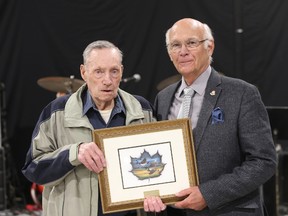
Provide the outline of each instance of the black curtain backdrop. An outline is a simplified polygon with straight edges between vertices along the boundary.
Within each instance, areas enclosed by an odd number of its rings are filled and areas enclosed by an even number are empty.
[[[29,147],[33,128],[43,107],[55,98],[55,93],[46,90],[37,85],[37,80],[47,76],[63,76],[68,77],[72,75],[80,79],[79,66],[82,62],[82,53],[84,49],[90,42],[101,39],[109,40],[119,47],[124,53],[124,77],[129,77],[136,73],[140,74],[142,78],[139,83],[130,82],[121,84],[121,88],[131,93],[145,96],[152,104],[157,91],[157,85],[163,80],[176,74],[174,67],[170,61],[166,51],[165,42],[165,31],[177,20],[186,17],[192,17],[208,24],[213,29],[216,45],[214,56],[213,67],[226,75],[243,79],[258,86],[264,102],[268,106],[288,106],[287,91],[287,74],[286,63],[288,59],[287,48],[288,29],[287,18],[288,0],[221,0],[217,1],[203,0],[187,0],[177,1],[169,0],[145,1],[123,0],[28,0],[0,0],[0,80],[5,86],[7,114],[5,118],[7,122],[11,155],[20,184],[26,192],[28,183],[19,171],[23,165],[26,152]]]

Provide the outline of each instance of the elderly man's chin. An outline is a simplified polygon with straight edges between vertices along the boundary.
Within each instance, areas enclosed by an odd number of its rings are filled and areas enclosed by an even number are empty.
[[[183,68],[179,71],[181,75],[185,77],[188,76],[192,75],[193,73],[193,71],[191,67],[186,67],[188,68]]]
[[[101,101],[102,100],[106,102],[108,102],[114,100],[114,99],[117,95],[118,94],[114,92],[111,92],[107,93],[102,93],[101,97]]]

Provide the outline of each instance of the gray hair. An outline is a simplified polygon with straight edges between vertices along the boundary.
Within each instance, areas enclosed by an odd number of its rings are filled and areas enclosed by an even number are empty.
[[[203,24],[204,30],[204,38],[207,38],[209,40],[214,40],[214,39],[211,28],[206,24],[205,23]],[[205,43],[207,48],[208,44],[208,43]]]
[[[83,53],[83,63],[85,64],[87,61],[92,50],[99,49],[114,49],[119,53],[120,61],[122,64],[123,55],[122,51],[112,43],[108,41],[104,40],[99,40],[91,43],[86,47]]]

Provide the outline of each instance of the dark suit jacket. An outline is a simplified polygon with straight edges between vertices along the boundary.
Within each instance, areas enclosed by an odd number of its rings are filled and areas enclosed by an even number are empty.
[[[276,154],[269,121],[266,109],[261,100],[260,94],[256,87],[244,81],[220,75],[213,69],[208,81],[200,114],[196,128],[192,131],[196,154],[199,179],[200,183],[199,188],[207,203],[208,207],[202,211],[198,212],[187,210],[187,215],[246,215],[249,213],[253,215],[262,215],[262,205],[259,194],[259,186],[272,177],[276,169]],[[172,103],[174,95],[181,82],[181,81],[171,85],[159,92],[155,100],[155,108],[158,120],[167,120],[170,107]],[[220,108],[224,116],[224,122],[212,123],[211,115],[215,108]]]

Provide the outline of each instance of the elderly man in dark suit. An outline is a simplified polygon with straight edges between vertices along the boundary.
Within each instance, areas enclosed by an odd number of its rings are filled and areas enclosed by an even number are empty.
[[[189,96],[192,100],[188,117],[191,118],[200,184],[181,191],[175,194],[184,199],[172,206],[168,206],[166,213],[172,215],[264,215],[263,210],[260,189],[262,184],[272,177],[276,169],[276,154],[267,113],[256,87],[244,81],[224,76],[215,71],[210,65],[214,48],[214,40],[210,28],[205,24],[193,19],[185,18],[176,22],[166,33],[166,41],[168,53],[177,70],[182,76],[182,80],[163,89],[156,97],[155,104],[158,120],[174,119],[186,117],[184,99],[185,89],[193,89]],[[144,200],[144,210],[148,212],[162,212],[166,207],[158,197],[151,197]]]

